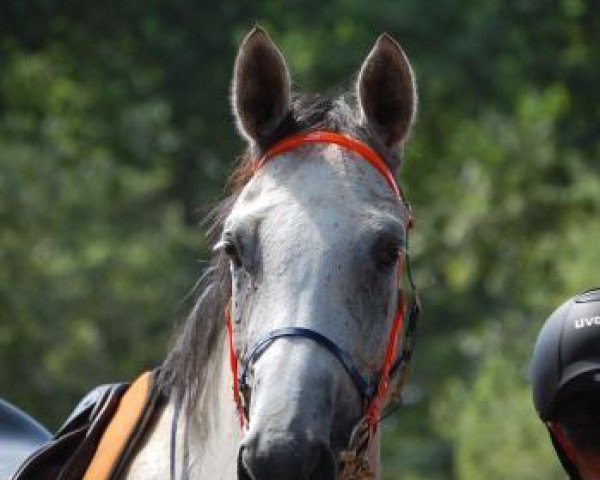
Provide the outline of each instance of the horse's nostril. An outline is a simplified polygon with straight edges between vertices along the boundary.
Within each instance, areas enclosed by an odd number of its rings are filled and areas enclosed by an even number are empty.
[[[333,453],[327,443],[315,440],[290,438],[287,441],[268,439],[261,443],[260,436],[256,435],[246,441],[240,450],[238,457],[238,480],[273,480],[277,479],[296,480],[335,480],[335,463]]]

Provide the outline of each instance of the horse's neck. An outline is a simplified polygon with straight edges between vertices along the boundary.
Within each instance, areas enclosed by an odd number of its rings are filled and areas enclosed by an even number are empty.
[[[180,480],[182,469],[187,462],[190,480],[212,478],[216,480],[233,480],[237,478],[237,456],[240,439],[240,429],[232,397],[231,375],[223,347],[216,350],[208,368],[207,381],[195,412],[187,419],[181,413],[177,426],[175,457],[176,473],[175,480]],[[156,424],[131,464],[125,479],[130,480],[165,480],[170,478],[170,441],[174,411],[174,405],[171,400],[160,414]],[[186,463],[184,456],[186,442],[185,438],[186,430],[189,456]]]

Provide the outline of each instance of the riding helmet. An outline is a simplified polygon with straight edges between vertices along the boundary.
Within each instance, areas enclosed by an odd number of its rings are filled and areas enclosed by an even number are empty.
[[[544,422],[556,419],[556,408],[563,399],[582,393],[600,390],[600,288],[594,288],[571,298],[552,313],[545,323],[539,334],[533,354],[531,376],[532,374],[533,400],[537,411]]]

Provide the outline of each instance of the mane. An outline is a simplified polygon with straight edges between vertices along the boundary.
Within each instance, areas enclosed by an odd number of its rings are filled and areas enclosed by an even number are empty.
[[[189,315],[175,336],[161,370],[159,380],[160,388],[176,402],[185,402],[188,414],[195,408],[202,394],[212,362],[211,361],[222,337],[225,322],[224,309],[231,297],[231,282],[228,258],[220,252],[215,254],[197,284],[198,297]],[[276,142],[291,134],[321,129],[348,134],[368,144],[390,165],[399,165],[401,152],[390,151],[367,129],[359,124],[356,102],[351,96],[332,97],[293,93],[290,112],[280,126],[268,137],[260,140],[254,149],[248,148],[240,157],[228,181],[227,194],[208,215],[203,224],[207,226],[209,241],[214,244],[220,237],[224,223],[231,211],[240,192],[252,177],[254,161]]]

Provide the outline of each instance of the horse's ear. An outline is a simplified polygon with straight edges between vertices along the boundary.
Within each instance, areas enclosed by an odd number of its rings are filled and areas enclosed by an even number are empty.
[[[250,141],[255,141],[259,142],[273,132],[287,115],[290,107],[290,77],[285,61],[281,53],[265,31],[259,27],[255,27],[246,37],[240,47],[235,61],[232,90],[232,98],[233,110],[240,133]]]
[[[405,140],[409,132],[416,110],[416,89],[413,72],[408,60],[399,44],[390,36],[384,33],[380,36],[362,65],[358,79],[357,94],[361,111],[361,121],[382,140],[387,147],[394,148]]]

